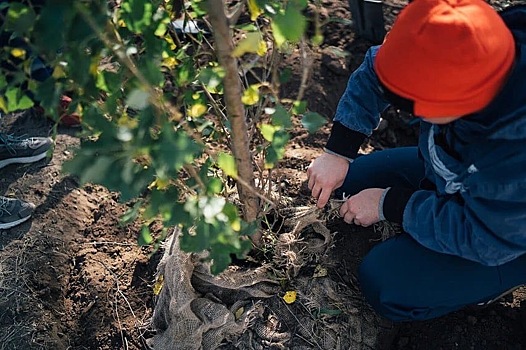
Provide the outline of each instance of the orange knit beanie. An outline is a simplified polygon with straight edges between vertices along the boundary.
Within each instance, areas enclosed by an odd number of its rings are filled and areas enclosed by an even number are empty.
[[[515,44],[512,34],[496,11],[482,0],[414,0],[400,13],[391,30],[377,54],[375,61],[375,70],[381,82],[392,92],[414,103],[414,114],[423,117],[438,117],[461,116],[481,110],[494,98],[503,84],[514,61],[515,53]]]

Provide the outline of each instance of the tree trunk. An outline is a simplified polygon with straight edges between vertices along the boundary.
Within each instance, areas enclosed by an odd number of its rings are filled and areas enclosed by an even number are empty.
[[[245,117],[245,111],[241,99],[243,90],[239,76],[237,60],[231,54],[233,47],[232,35],[229,26],[228,19],[225,12],[225,5],[223,0],[208,0],[209,19],[213,29],[214,39],[219,62],[225,70],[224,85],[224,90],[225,102],[232,131],[232,151],[235,158],[238,171],[238,175],[242,182],[238,181],[237,186],[240,200],[243,206],[243,211],[244,219],[248,222],[252,222],[257,219],[259,211],[259,202],[258,198],[253,190],[254,186],[254,179],[253,162],[249,146],[248,129]],[[258,247],[261,242],[261,232],[259,231],[251,237],[253,243]],[[250,185],[252,188],[245,187]]]

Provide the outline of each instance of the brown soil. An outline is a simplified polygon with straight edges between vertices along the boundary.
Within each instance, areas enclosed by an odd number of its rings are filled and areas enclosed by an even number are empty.
[[[149,325],[153,305],[152,281],[159,255],[136,245],[137,226],[119,226],[119,218],[129,206],[118,202],[118,196],[97,185],[80,187],[76,179],[61,172],[61,164],[70,157],[79,142],[74,129],[59,128],[53,157],[49,160],[26,166],[11,166],[2,170],[0,186],[3,195],[17,197],[34,203],[38,206],[32,220],[12,229],[0,233],[0,349],[147,349],[146,340],[153,335]],[[526,290],[518,291],[483,310],[463,310],[435,320],[403,324],[391,349],[526,349]],[[313,64],[306,94],[311,109],[327,116],[332,116],[350,73],[361,61],[370,43],[355,37],[351,28],[342,23],[332,22],[325,27],[325,42],[318,50],[310,52]],[[312,159],[320,154],[329,131],[327,127],[310,136],[304,130],[296,129],[282,165],[281,173],[289,195],[297,199],[296,205],[312,203],[305,182],[305,170]],[[370,239],[376,235],[372,230],[359,228],[336,221],[331,223],[330,230],[338,232],[334,258],[335,264],[357,264],[373,243]],[[363,152],[401,145],[415,144],[417,131],[407,123],[407,119],[391,110],[385,113],[386,124],[364,145]],[[29,112],[5,117],[0,120],[0,132],[46,136],[52,132],[52,123]],[[350,18],[347,2],[324,0],[324,16]],[[287,58],[296,68],[301,65],[300,55],[294,54]],[[295,79],[284,88],[297,92],[299,69]]]

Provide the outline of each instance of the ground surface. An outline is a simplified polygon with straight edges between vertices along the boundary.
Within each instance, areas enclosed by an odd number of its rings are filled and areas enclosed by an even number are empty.
[[[136,245],[137,226],[120,227],[117,219],[127,208],[126,204],[119,204],[117,195],[95,185],[80,187],[74,178],[61,173],[61,163],[70,156],[78,142],[75,129],[59,129],[53,158],[26,166],[12,166],[1,170],[0,193],[34,202],[38,206],[33,219],[17,227],[0,233],[0,349],[146,349],[146,340],[152,336],[148,323],[153,307],[152,280],[159,257]],[[483,310],[458,312],[432,321],[408,323],[403,325],[391,349],[526,349],[526,292],[520,290]],[[355,37],[350,27],[343,23],[331,22],[325,28],[326,40],[320,49],[309,53],[314,62],[306,94],[310,108],[327,116],[332,116],[351,71],[358,65],[370,43]],[[298,204],[312,203],[305,185],[305,171],[311,159],[320,153],[329,131],[324,128],[314,136],[296,129],[282,165],[283,180]],[[336,270],[347,263],[356,264],[371,245],[372,231],[349,226],[335,220],[329,227],[337,232],[334,265]],[[417,131],[392,110],[385,114],[386,124],[363,146],[365,151],[415,143]],[[52,123],[29,113],[5,117],[0,120],[0,131],[9,133],[46,136],[51,133]],[[350,18],[346,2],[324,0],[324,16]],[[299,55],[290,55],[289,63],[300,64]],[[396,14],[397,7],[390,7],[390,15]]]

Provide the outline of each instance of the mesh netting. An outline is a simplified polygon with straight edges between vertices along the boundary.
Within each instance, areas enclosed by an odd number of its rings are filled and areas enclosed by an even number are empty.
[[[153,347],[160,350],[221,349],[378,349],[382,322],[365,302],[356,287],[333,279],[326,271],[330,268],[329,253],[333,236],[313,212],[293,215],[285,220],[287,232],[279,236],[275,243],[273,260],[261,267],[250,269],[238,267],[231,267],[216,277],[212,275],[208,264],[202,262],[204,254],[188,254],[179,249],[178,229],[167,242],[163,258],[158,267],[157,276],[164,278],[163,287],[157,298],[153,319],[156,335],[153,340]],[[287,304],[282,297],[287,289],[297,293],[296,301]],[[307,265],[316,266],[315,271],[307,273],[301,268]]]

